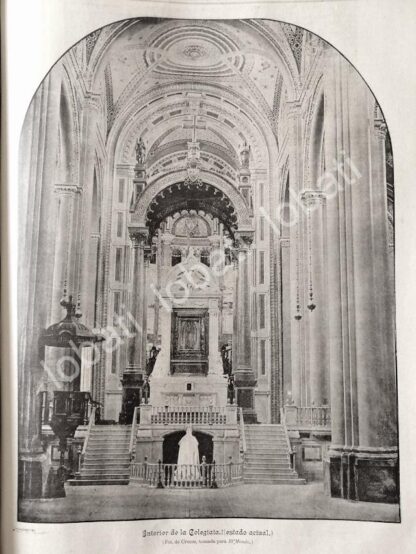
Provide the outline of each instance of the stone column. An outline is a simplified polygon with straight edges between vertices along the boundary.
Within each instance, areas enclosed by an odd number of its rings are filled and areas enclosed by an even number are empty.
[[[379,164],[383,162],[382,157],[376,155],[372,146],[374,134],[374,97],[355,69],[338,54],[328,50],[325,80],[325,156],[328,176],[322,186],[327,194],[328,242],[328,311],[329,327],[332,442],[325,468],[327,489],[332,496],[357,500],[391,502],[398,501],[397,431],[393,325],[387,299],[382,297],[387,287],[388,273],[385,263],[384,250],[387,246],[382,195],[387,193]]]
[[[141,294],[140,303],[142,307],[142,327],[143,331],[142,336],[142,363],[143,371],[146,372],[147,366],[147,323],[148,301],[149,297],[147,287],[147,274],[149,270],[151,250],[150,247],[145,247],[143,255],[144,259],[143,270],[143,280],[142,285],[140,289]]]
[[[326,270],[325,245],[325,233],[326,229],[325,212],[325,194],[321,191],[315,190],[303,191],[301,196],[304,206],[304,220],[305,224],[304,243],[304,256],[305,282],[307,290],[307,305],[305,311],[305,317],[306,331],[308,336],[309,354],[307,361],[309,380],[309,405],[321,406],[328,402],[328,384],[327,325]]]
[[[237,251],[233,251],[233,262],[235,277],[234,281],[233,300],[233,326],[232,349],[232,372],[235,373],[237,366],[237,355],[239,338],[238,335],[238,313],[237,309],[238,303],[238,255]]]
[[[54,190],[55,194],[55,244],[53,260],[54,264],[50,305],[50,323],[56,323],[64,317],[65,313],[60,303],[65,287],[68,294],[73,294],[75,299],[78,288],[78,267],[77,260],[78,254],[79,222],[79,210],[82,190],[79,185],[70,183],[55,184]],[[64,355],[71,355],[70,351],[54,348],[46,348],[45,353],[45,361],[48,368],[48,378],[50,390],[73,390],[74,383],[66,378],[64,372],[60,370],[60,358]]]
[[[81,347],[81,369],[80,386],[80,390],[84,392],[92,392],[92,377],[93,355],[93,347]]]
[[[130,331],[135,334],[129,341],[128,350],[127,371],[142,374],[145,370],[146,363],[143,346],[144,342],[144,335],[146,335],[146,330],[143,326],[145,317],[146,287],[146,277],[145,244],[147,239],[148,233],[147,229],[138,230],[129,228],[130,236],[132,243],[132,286],[130,310]]]
[[[153,336],[153,345],[156,345],[158,343],[159,329],[159,321],[160,317],[159,313],[160,309],[160,299],[159,299],[161,284],[162,256],[161,237],[161,230],[159,229],[157,234],[156,251],[156,291],[154,295],[154,313]]]
[[[223,375],[222,362],[219,351],[219,313],[218,300],[210,300],[209,305],[209,374],[219,375]]]
[[[134,402],[137,406],[140,402],[141,396],[141,388],[143,384],[146,367],[146,363],[145,344],[147,332],[146,324],[147,322],[146,314],[147,310],[145,249],[147,250],[146,244],[148,236],[148,229],[144,227],[140,228],[131,226],[129,229],[130,238],[132,242],[132,284],[131,299],[128,316],[131,336],[129,339],[127,350],[127,366],[123,374],[122,382],[123,386],[123,399],[121,417],[122,422],[129,415],[126,410],[126,404]]]
[[[299,195],[303,187],[303,177],[302,114],[300,102],[288,102],[288,111],[287,116],[288,120],[289,146],[289,189],[290,221],[286,222],[289,226],[290,252],[290,277],[291,331],[291,352],[292,398],[294,403],[298,406],[304,405],[306,400],[305,396],[304,353],[304,309],[302,293],[303,289],[302,244],[299,203]]]
[[[61,65],[57,64],[48,75],[34,96],[24,126],[20,159],[22,163],[20,185],[27,211],[21,215],[27,223],[19,238],[22,249],[23,262],[19,272],[19,486],[19,497],[36,497],[42,495],[42,470],[41,466],[43,451],[40,441],[40,427],[38,394],[41,389],[44,370],[40,364],[44,352],[40,354],[38,342],[40,333],[49,323],[51,300],[51,286],[53,275],[55,230],[54,225],[54,190],[58,135],[61,77]]]
[[[96,325],[96,306],[97,260],[100,243],[100,230],[97,223],[102,214],[100,212],[101,205],[100,182],[96,182],[96,197],[94,197],[94,170],[96,162],[97,120],[100,107],[100,97],[90,92],[86,97],[83,109],[81,134],[85,139],[85,148],[81,148],[80,174],[83,185],[82,206],[82,235],[83,239],[80,245],[80,283],[81,303],[85,324],[92,326]]]
[[[244,418],[246,422],[253,423],[257,421],[254,404],[254,388],[256,384],[256,379],[251,364],[251,335],[250,312],[250,293],[249,256],[250,248],[253,238],[253,232],[238,232],[237,236],[238,256],[238,279],[237,302],[235,309],[237,312],[236,324],[237,328],[237,338],[236,366],[233,370],[235,380],[235,384],[237,396],[237,405],[243,409]]]

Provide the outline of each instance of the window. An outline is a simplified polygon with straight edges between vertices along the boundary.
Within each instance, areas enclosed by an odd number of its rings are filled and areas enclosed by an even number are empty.
[[[123,214],[122,212],[118,212],[117,215],[117,237],[122,237],[123,235]]]
[[[265,294],[260,294],[259,297],[259,325],[260,329],[264,329],[265,327]]]
[[[120,314],[120,304],[121,294],[119,291],[115,292],[114,291],[113,308],[113,319],[114,325],[118,325],[118,317]]]
[[[264,251],[260,251],[259,254],[259,284],[264,284],[265,278],[265,268],[264,264],[265,260],[265,253]]]
[[[115,259],[115,280],[117,281],[121,281],[122,269],[122,248],[116,248]]]
[[[182,255],[180,250],[175,250],[172,252],[172,256],[171,260],[172,266],[174,266],[180,263],[182,258]]]
[[[265,375],[266,373],[266,341],[264,340],[260,340],[260,371],[261,375]]]
[[[260,216],[260,241],[264,241],[265,234],[264,231],[264,226],[265,228],[264,221],[264,216]]]
[[[208,251],[206,250],[205,250],[201,252],[201,254],[200,259],[201,263],[209,267],[210,265],[210,255]]]
[[[111,374],[116,374],[116,372],[118,364],[118,354],[119,350],[118,345],[118,340],[113,338],[112,340],[111,365]]]
[[[262,183],[260,183],[259,188],[259,206],[264,206],[264,184]]]
[[[256,328],[257,314],[257,302],[256,304],[257,297],[255,292],[253,292],[252,297],[252,312],[251,316],[252,318],[251,322],[252,330],[255,330]]]
[[[124,177],[123,179],[119,179],[118,197],[118,201],[119,203],[123,203],[124,201],[125,181]]]

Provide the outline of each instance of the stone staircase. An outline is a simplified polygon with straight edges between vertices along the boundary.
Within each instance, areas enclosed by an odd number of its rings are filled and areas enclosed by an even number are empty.
[[[91,430],[84,459],[80,471],[80,475],[75,479],[70,480],[68,483],[73,486],[100,485],[126,485],[129,483],[130,471],[130,457],[129,450],[131,429],[131,425],[94,425]]]
[[[291,468],[289,450],[287,442],[285,429],[283,425],[264,424],[252,425],[245,425],[246,447],[246,451],[244,461],[244,483],[273,484],[287,484],[298,485],[306,483],[305,479],[299,478],[297,472]]]

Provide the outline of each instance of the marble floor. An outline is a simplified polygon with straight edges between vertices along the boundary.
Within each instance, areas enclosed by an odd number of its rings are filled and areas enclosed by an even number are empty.
[[[160,490],[132,484],[125,486],[68,487],[66,498],[26,500],[20,502],[19,520],[29,522],[64,522],[191,518],[230,518],[247,517],[251,518],[324,519],[338,519],[395,522],[400,520],[399,506],[395,505],[345,501],[327,497],[324,493],[322,483],[311,483],[303,486],[283,485],[276,486],[260,485],[240,485],[229,488],[202,490]]]

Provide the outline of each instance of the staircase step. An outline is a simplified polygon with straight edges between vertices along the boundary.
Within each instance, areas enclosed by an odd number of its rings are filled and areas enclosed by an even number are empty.
[[[130,460],[129,459],[123,460],[114,460],[106,458],[107,459],[101,460],[97,460],[93,461],[89,460],[84,460],[83,467],[100,467],[105,464],[106,467],[114,466],[115,467],[120,467],[127,466],[127,468],[130,464]]]
[[[244,482],[248,484],[264,484],[287,485],[302,485],[306,484],[306,480],[299,478],[292,478],[294,479],[286,478],[264,478],[260,479],[253,477],[248,478],[244,477]]]
[[[82,469],[80,477],[82,479],[93,479],[104,478],[109,479],[123,477],[128,480],[130,473],[129,469],[122,469],[118,470],[110,469],[99,469],[89,470]]]
[[[66,482],[71,486],[88,486],[111,485],[129,485],[129,478],[113,478],[111,479],[88,479],[83,480],[79,479],[72,479]]]
[[[84,462],[91,462],[95,463],[101,461],[117,463],[118,462],[123,462],[130,461],[130,457],[128,453],[126,454],[110,454],[106,456],[101,455],[94,455],[90,453],[87,453],[84,458]]]
[[[289,467],[289,463],[288,461],[280,462],[271,462],[267,463],[267,462],[256,461],[254,462],[247,462],[244,466],[248,469],[257,469],[255,468],[263,469],[261,468],[268,469],[276,469]]]
[[[289,446],[285,429],[283,425],[246,425],[246,451],[244,457],[243,479],[245,483],[260,484],[304,484],[305,480],[299,478],[297,472],[290,466]]]
[[[286,453],[288,452],[288,448],[280,447],[265,447],[263,444],[260,448],[260,446],[254,448],[249,446],[246,448],[246,452],[249,452],[257,455],[261,455],[262,452],[269,453]]]
[[[87,449],[89,450],[93,450],[96,452],[101,452],[104,450],[118,450],[122,451],[125,450],[129,451],[129,445],[121,444],[104,443],[102,444],[91,444],[87,445]]]

